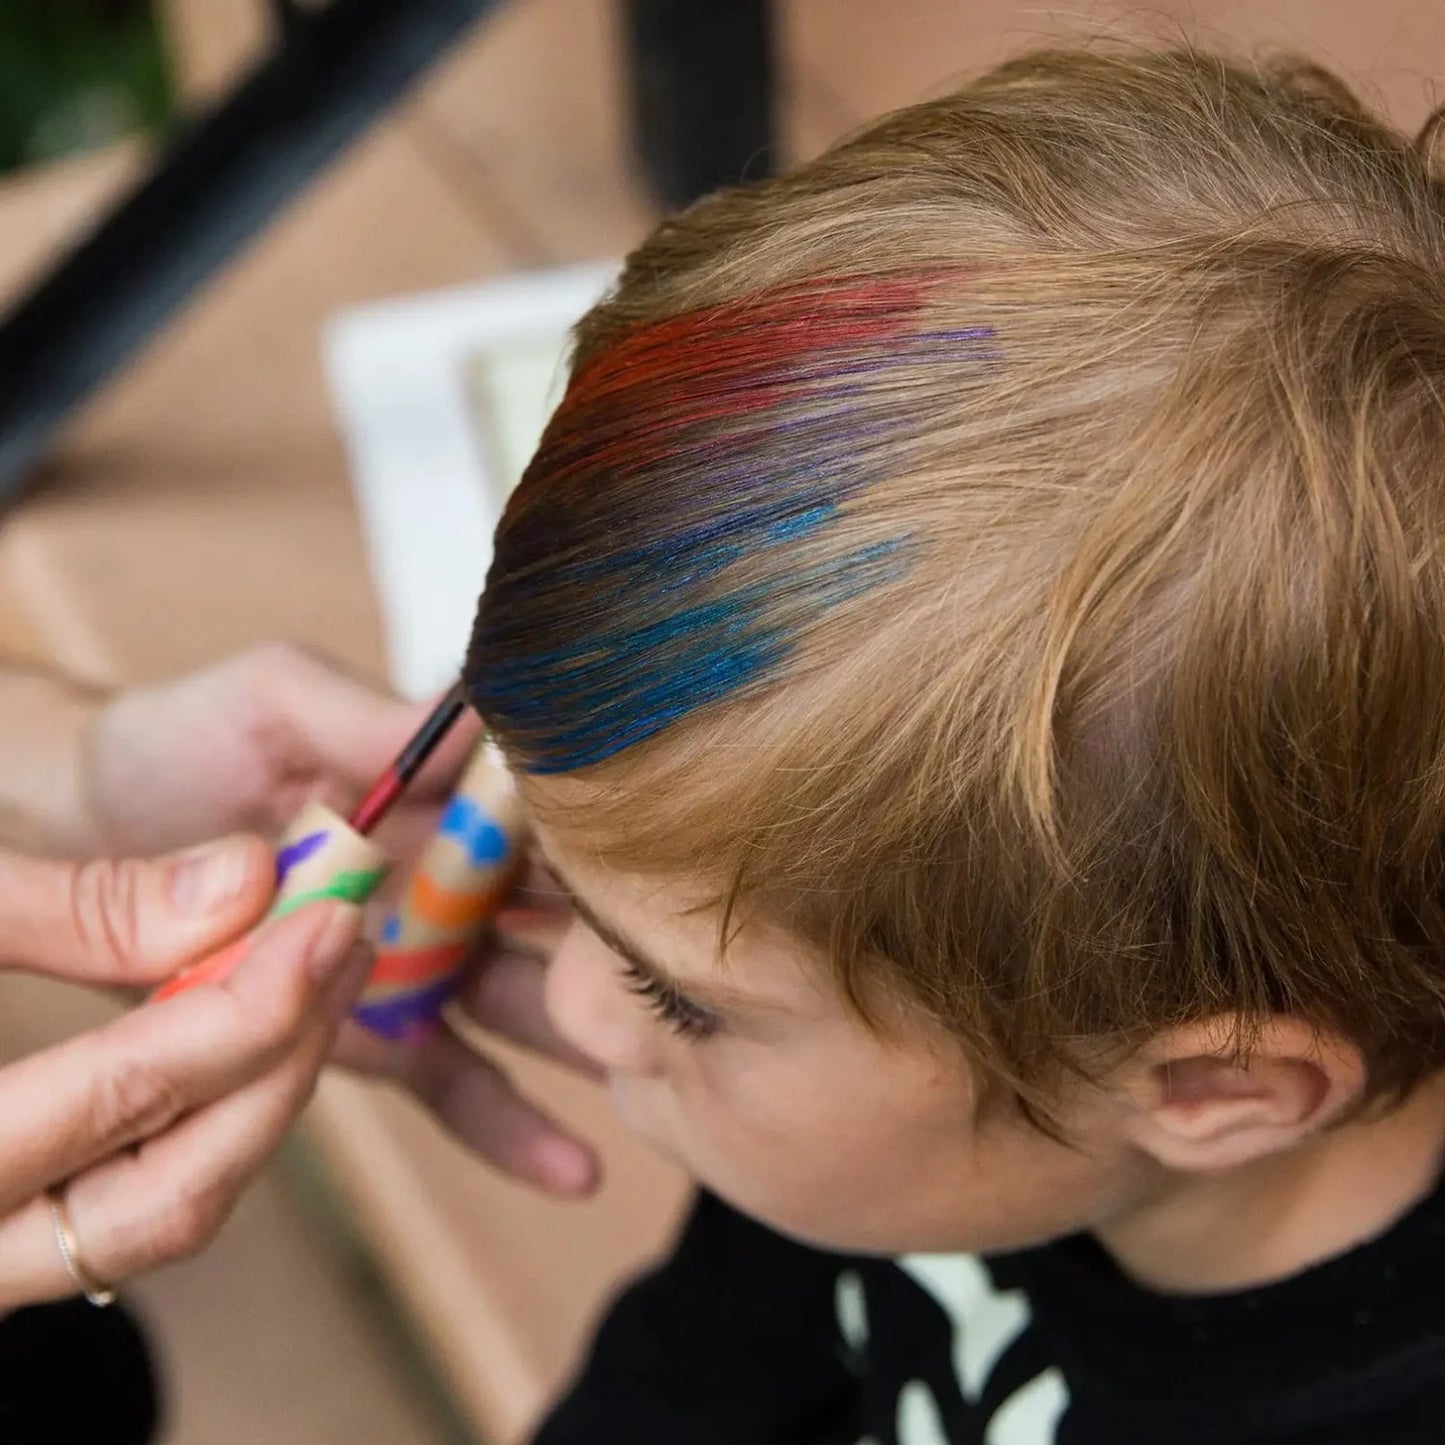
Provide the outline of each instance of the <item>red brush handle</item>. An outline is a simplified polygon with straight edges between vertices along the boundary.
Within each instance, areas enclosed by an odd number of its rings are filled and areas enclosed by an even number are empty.
[[[349,820],[352,827],[359,833],[367,835],[396,800],[405,786],[405,780],[394,765],[379,777],[354,810]]]

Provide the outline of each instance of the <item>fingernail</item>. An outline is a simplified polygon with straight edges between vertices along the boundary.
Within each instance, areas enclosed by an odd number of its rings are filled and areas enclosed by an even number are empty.
[[[359,910],[347,904],[331,904],[331,915],[314,942],[307,956],[307,966],[314,979],[323,984],[344,971],[350,955],[347,945],[357,933],[360,917]]]
[[[233,840],[204,846],[181,856],[171,868],[170,887],[171,900],[178,911],[188,914],[203,914],[223,906],[240,895],[251,867],[248,850]]]

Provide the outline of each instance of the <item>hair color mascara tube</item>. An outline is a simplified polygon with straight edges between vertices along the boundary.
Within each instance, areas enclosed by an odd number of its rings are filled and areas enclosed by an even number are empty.
[[[432,1030],[455,986],[457,971],[495,914],[523,858],[524,824],[517,787],[497,746],[483,742],[468,765],[434,835],[418,859],[394,912],[384,921],[378,943],[378,958],[353,1017],[376,1033],[392,1039],[414,1038]]]

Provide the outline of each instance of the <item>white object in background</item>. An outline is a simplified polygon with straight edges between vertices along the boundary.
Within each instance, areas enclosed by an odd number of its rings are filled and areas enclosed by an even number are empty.
[[[384,629],[390,679],[401,695],[419,700],[452,681],[465,650],[500,511],[559,396],[570,326],[607,290],[617,267],[595,265],[520,275],[479,285],[364,305],[333,317],[322,338],[325,369],[345,444]]]

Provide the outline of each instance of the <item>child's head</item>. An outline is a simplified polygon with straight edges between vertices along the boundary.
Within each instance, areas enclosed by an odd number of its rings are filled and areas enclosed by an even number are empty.
[[[1003,67],[957,95],[892,116],[788,177],[710,199],[658,229],[580,328],[570,387],[502,523],[468,668],[475,700],[523,775],[543,846],[604,927],[573,930],[551,980],[558,1018],[610,1070],[623,1113],[727,1196],[782,1227],[835,1243],[890,1249],[1002,1246],[1101,1221],[1193,1174],[1248,1164],[1403,1093],[1445,1064],[1445,199],[1422,153],[1363,112],[1330,78],[1301,67],[1255,71],[1194,54],[1043,54]],[[677,979],[676,989],[597,938],[610,926]]]

